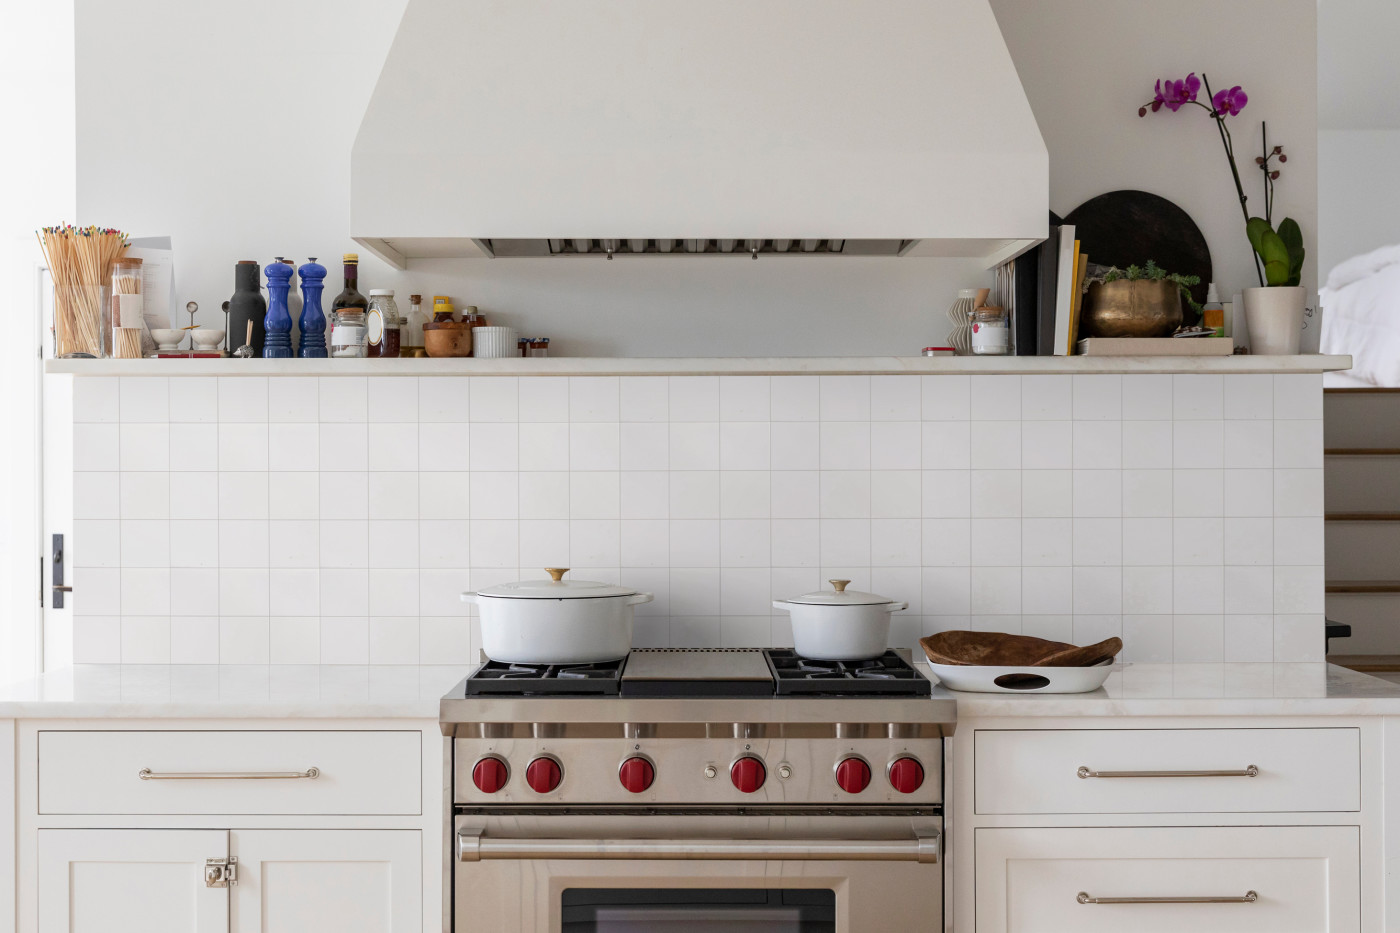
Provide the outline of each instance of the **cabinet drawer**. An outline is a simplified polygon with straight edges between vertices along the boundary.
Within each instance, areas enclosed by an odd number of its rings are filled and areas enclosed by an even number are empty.
[[[1358,811],[1360,804],[1359,730],[1353,728],[1265,729],[1053,730],[978,730],[974,736],[976,812],[986,814],[1294,812]],[[1201,775],[1143,775],[1139,772],[1227,772]],[[1254,776],[1239,775],[1252,767],[1258,771]]]
[[[1120,933],[1128,929],[1138,933],[1315,933],[1360,930],[1359,833],[1357,827],[1261,827],[1249,828],[976,829],[976,928],[979,933]],[[1223,902],[1151,903],[1151,899],[1206,898]],[[1095,899],[1150,899],[1129,903],[1093,903]]]
[[[421,813],[421,734],[416,731],[41,731],[38,738],[40,813],[55,814],[414,814]],[[315,768],[316,777],[294,777]]]

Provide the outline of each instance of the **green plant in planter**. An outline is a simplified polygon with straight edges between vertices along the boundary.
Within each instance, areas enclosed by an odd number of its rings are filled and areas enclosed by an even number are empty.
[[[1112,267],[1103,273],[1101,277],[1091,280],[1106,283],[1122,280],[1131,281],[1145,280],[1154,281],[1168,281],[1175,284],[1186,302],[1199,317],[1203,308],[1191,297],[1190,288],[1200,284],[1200,277],[1193,275],[1184,275],[1177,273],[1169,273],[1156,264],[1154,260],[1149,260],[1142,266],[1133,264],[1124,269]]]

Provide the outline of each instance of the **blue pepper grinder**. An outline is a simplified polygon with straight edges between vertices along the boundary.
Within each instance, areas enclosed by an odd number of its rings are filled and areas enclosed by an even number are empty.
[[[290,335],[292,323],[288,307],[288,296],[292,267],[279,259],[265,268],[269,301],[268,310],[265,317],[266,336],[262,354],[263,358],[293,358]]]
[[[301,337],[298,355],[303,358],[324,358],[328,356],[325,337],[326,319],[321,306],[321,299],[327,269],[312,256],[307,263],[299,267],[303,305],[299,323]]]

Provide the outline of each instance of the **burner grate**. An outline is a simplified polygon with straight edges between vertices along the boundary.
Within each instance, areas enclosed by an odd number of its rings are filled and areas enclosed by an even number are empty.
[[[626,659],[606,662],[565,664],[529,664],[507,663],[487,660],[467,679],[467,695],[497,694],[502,695],[617,695],[621,674]]]
[[[764,654],[773,673],[778,695],[815,695],[838,696],[878,695],[927,696],[931,691],[931,682],[892,649],[876,659],[851,661],[832,661],[803,658],[790,649],[765,649]]]

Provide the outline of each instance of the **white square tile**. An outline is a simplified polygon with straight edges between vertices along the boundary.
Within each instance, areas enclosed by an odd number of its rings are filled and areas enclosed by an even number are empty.
[[[671,598],[673,614],[673,643],[678,646],[703,645],[704,643],[687,642],[683,640],[684,622],[676,616],[700,616],[717,614],[719,610],[719,588],[720,576],[718,568],[700,569],[672,569],[671,576]],[[717,636],[717,618],[715,622]]]
[[[824,420],[820,426],[820,467],[824,470],[865,470],[871,467],[871,424],[867,421],[837,422]]]
[[[387,520],[370,520],[368,530],[369,566],[390,569],[416,569],[419,565],[419,530],[417,520],[389,519]]]
[[[1022,375],[1020,379],[1021,398],[1020,417],[1027,421],[1066,421],[1072,419],[1072,378],[1068,375]]]
[[[969,613],[971,604],[971,573],[969,567],[925,567],[921,571],[922,586],[921,603],[925,615],[935,613],[943,615]]]
[[[169,522],[170,562],[171,567],[217,567],[219,563],[219,522],[212,520],[181,520]]]
[[[1173,569],[1169,567],[1147,567],[1125,566],[1122,572],[1123,600],[1123,612],[1128,613],[1158,615],[1173,612]]]
[[[1021,564],[1030,567],[1069,567],[1074,560],[1074,522],[1068,518],[1021,518]]]
[[[439,570],[420,570],[420,615],[428,617],[450,617],[452,624],[465,627],[468,614],[468,605],[460,601],[460,593],[472,589],[475,585],[467,571],[461,569]]]
[[[170,626],[170,664],[217,664],[219,660],[219,620],[215,618],[172,618]]]
[[[125,377],[120,377],[120,405],[121,421],[126,424],[137,423],[163,423],[169,421],[170,384],[166,377]]]
[[[775,519],[771,521],[772,567],[779,568],[819,567],[820,563],[820,524],[818,519]]]
[[[1172,530],[1173,550],[1173,563],[1178,566],[1218,566],[1224,563],[1224,545],[1223,518],[1213,517],[1178,517],[1173,520]]]
[[[1161,469],[1123,470],[1123,513],[1125,517],[1171,516],[1173,507],[1173,475],[1171,470]]]
[[[1173,396],[1172,377],[1168,374],[1129,374],[1121,377],[1121,391],[1122,395],[1121,416],[1124,420],[1147,421],[1171,421],[1173,416]]]
[[[317,423],[320,419],[320,379],[316,377],[280,376],[268,383],[267,408],[267,421],[275,423]]]
[[[822,471],[820,475],[821,489],[820,518],[870,518],[870,498],[871,476],[870,471],[850,471]]]
[[[1141,517],[1137,518],[1124,518],[1122,524],[1124,560],[1124,565],[1143,566],[1170,565],[1173,560],[1173,519],[1164,517]]]
[[[513,536],[499,535],[497,542],[508,552],[508,562],[501,563],[472,560],[478,536],[482,538],[483,550],[489,546],[488,539],[503,526],[515,526],[515,521],[494,521],[424,520],[419,522],[419,554],[420,566],[426,569],[448,569],[472,566],[514,566],[516,562],[516,544]]]
[[[922,609],[922,569],[917,566],[871,567],[871,591],[885,595],[896,601],[908,603],[908,610],[896,611],[891,622],[903,619],[914,625]],[[797,591],[775,590],[775,595],[794,595],[798,592],[807,592],[811,590]]]
[[[121,572],[119,568],[82,568],[75,570],[73,583],[69,584],[74,586],[73,607],[75,617],[88,616],[116,616],[121,614]]]
[[[970,521],[970,561],[973,566],[1018,566],[1021,561],[1021,523],[1019,519],[976,518]]]
[[[266,468],[278,471],[319,471],[319,430],[313,425],[273,423],[265,428]],[[415,432],[417,425],[384,425],[389,430],[405,427]],[[242,425],[226,425],[219,428],[224,432],[231,428],[263,427]],[[410,439],[416,464],[416,433]],[[244,458],[242,454],[230,450],[230,457],[236,460]],[[371,450],[371,456],[383,447],[377,447]],[[224,434],[232,442],[235,437],[231,434]]]
[[[570,425],[569,468],[575,470],[616,470],[620,468],[620,432],[618,423],[579,423]]]
[[[1323,469],[1275,469],[1273,473],[1274,479],[1274,516],[1315,516],[1323,514]]]
[[[620,517],[624,519],[659,519],[669,517],[670,498],[669,485],[669,474],[665,472],[641,472],[632,471],[620,473]]]
[[[1310,613],[1275,615],[1273,619],[1274,649],[1273,660],[1277,662],[1317,662],[1323,660],[1325,639],[1319,637],[1325,624],[1321,614]]]
[[[631,471],[644,470],[669,470],[670,425],[654,423],[631,423],[625,422],[620,425],[620,463],[622,469]]]
[[[519,469],[529,471],[559,471],[569,469],[569,435],[567,429],[556,424],[521,424],[518,429],[519,439]]]
[[[369,524],[367,520],[342,521],[322,521],[320,530],[321,566],[325,568],[365,568],[369,567],[368,554]]]
[[[1274,575],[1274,613],[1308,613],[1325,612],[1323,567],[1292,567]]]
[[[820,417],[820,398],[818,376],[773,376],[770,383],[770,416],[773,422],[788,421],[817,421]]]
[[[470,386],[472,381],[467,377],[423,377],[418,379],[419,400],[418,405],[418,421],[428,423],[464,423],[470,420]]]
[[[1016,567],[972,567],[970,575],[971,612],[975,615],[1000,614],[1016,615],[1022,611],[1021,586],[1021,569]]]
[[[217,394],[219,422],[259,423],[269,421],[269,381],[267,377],[244,376],[218,376]]]
[[[521,422],[556,423],[569,421],[569,383],[567,377],[533,377],[518,380],[518,417]]]
[[[725,470],[768,470],[770,463],[770,424],[765,421],[723,422],[719,427],[719,468]],[[674,443],[676,428],[682,426],[672,426],[672,438]]]
[[[170,621],[168,617],[144,617],[124,616],[121,621],[121,659],[123,664],[165,664],[170,662]]]
[[[419,621],[414,617],[372,617],[369,621],[369,660],[372,665],[400,665],[417,664],[420,650]]]
[[[1122,416],[1122,377],[1118,375],[1082,374],[1073,376],[1073,420],[1120,420]]]
[[[823,566],[869,567],[871,560],[870,520],[866,519],[822,519],[820,523],[821,551],[821,561]]]
[[[1075,469],[1073,473],[1073,514],[1077,517],[1119,517],[1122,513],[1122,497],[1121,492],[1122,474],[1121,470],[1085,470]]]
[[[122,472],[121,479],[120,515],[124,519],[168,519],[170,515],[170,474],[166,472]],[[85,517],[103,517],[89,514]],[[256,476],[266,474],[250,474]]]
[[[966,518],[971,516],[971,470],[927,470],[921,472],[921,517],[934,518]]]
[[[1074,514],[1074,501],[1073,470],[1022,470],[1021,475],[1021,501],[1022,515],[1026,517],[1062,517]]]
[[[471,665],[477,662],[470,649],[469,628],[465,619],[423,619],[420,623],[420,647],[422,663]]]
[[[368,605],[368,576],[363,569],[322,569],[320,573],[321,587],[320,603],[322,616],[353,616],[366,613]]]
[[[221,616],[265,616],[269,614],[269,571],[265,568],[260,569],[248,568],[244,569],[220,568],[219,573],[219,610]]]
[[[417,471],[419,462],[419,424],[410,422],[402,423],[381,423],[370,429],[368,451],[368,468],[372,471]]]
[[[570,522],[560,519],[544,520],[522,520],[519,524],[519,558],[522,568],[569,566],[570,562]]]
[[[1123,449],[1124,443],[1122,423],[1117,421],[1080,421],[1073,424],[1073,456],[1075,469],[1120,469],[1123,465]]]
[[[1019,421],[1021,417],[1022,386],[1020,375],[972,375],[971,380],[971,420],[976,421]]]
[[[318,380],[319,412],[321,422],[367,422],[368,406],[367,402],[368,388],[368,379],[364,377],[337,376],[333,377],[323,377]]]
[[[312,520],[279,520],[268,522],[268,534],[269,544],[267,565],[275,567],[290,568],[316,568],[320,566],[320,523]],[[181,524],[172,522],[173,526]]]
[[[207,471],[218,468],[218,424],[171,424],[171,455],[168,467],[180,471]]]
[[[762,644],[766,644],[768,632],[767,623],[772,598],[768,570],[748,567],[733,567],[720,570],[720,613],[727,616],[746,616],[762,618]]]
[[[1224,661],[1224,620],[1220,614],[1176,614],[1173,621],[1174,648],[1173,659],[1175,663],[1213,663]]]
[[[417,616],[419,607],[418,573],[416,569],[385,569],[368,570],[368,602],[370,614],[376,616]]]
[[[720,545],[719,558],[721,567],[745,567],[762,568],[766,578],[771,554],[771,542],[770,523],[768,519],[725,519],[720,521]]]
[[[518,475],[519,497],[519,516],[522,520],[565,519],[569,518],[569,474],[565,472],[522,472]],[[443,518],[466,518],[465,514],[435,516]]]
[[[219,476],[218,472],[201,472],[175,472],[170,474],[169,489],[171,498],[170,517],[174,519],[217,519],[220,499],[219,490]],[[75,474],[75,508],[79,490],[84,479],[91,477],[103,477],[107,474]]]
[[[857,422],[870,420],[870,377],[861,375],[833,375],[819,377],[821,419],[825,422]]]
[[[872,476],[871,497],[871,515],[875,518],[922,518],[922,474],[916,470],[888,470]]]
[[[170,521],[124,520],[120,523],[121,567],[162,568],[171,566],[170,535]]]
[[[772,645],[771,632],[771,619],[765,615],[726,615],[720,617],[720,647],[767,647]]]
[[[1223,611],[1224,598],[1223,567],[1188,567],[1178,566],[1173,569],[1173,599],[1174,613],[1183,614],[1219,613]]]
[[[520,468],[520,450],[519,427],[516,423],[475,423],[470,426],[469,462],[472,471],[513,471]]]
[[[922,419],[926,421],[968,421],[971,416],[971,380],[969,375],[942,374],[920,376]]]
[[[1227,374],[1223,376],[1224,416],[1227,420],[1271,420],[1273,416],[1273,389],[1272,376],[1268,374]]]
[[[320,474],[311,472],[273,472],[265,478],[268,501],[268,514],[274,514],[283,519],[317,519],[320,514],[320,494],[319,490]],[[172,482],[180,480],[182,474],[173,474]],[[210,517],[217,517],[218,512],[216,507]],[[183,474],[184,475],[203,476],[207,474]],[[187,517],[204,517],[192,515]]]
[[[970,463],[973,468],[988,469],[1019,469],[1021,465],[1021,426],[1017,422],[973,421],[971,425],[970,448]]]
[[[1073,465],[1073,421],[1026,421],[1021,423],[1021,466],[1026,469],[1070,469]]]
[[[116,424],[74,424],[73,429],[73,469],[78,472],[116,470],[120,468],[120,426]]]
[[[269,426],[265,424],[249,424],[234,423],[219,425],[219,468],[223,471],[264,471],[269,469]],[[336,425],[331,430],[338,430],[344,426]],[[326,427],[322,425],[323,439]],[[363,450],[359,456],[363,460]],[[363,462],[359,468],[363,469]]]
[[[1122,636],[1125,646],[1120,660],[1130,663],[1171,663],[1173,658],[1173,617],[1168,614],[1125,614],[1122,618]]]
[[[971,523],[969,519],[924,519],[923,523],[922,544],[922,562],[924,566],[969,566],[971,562],[971,544],[970,531]]]
[[[616,471],[575,471],[570,474],[570,518],[575,519],[620,519],[620,474]],[[505,516],[483,516],[488,517],[509,517]],[[475,487],[472,495],[475,501]]]
[[[1273,374],[1274,407],[1272,416],[1277,420],[1319,420],[1323,418],[1322,376],[1318,374]]]
[[[1272,614],[1274,567],[1237,566],[1224,567],[1224,611],[1228,614]]]
[[[770,490],[771,474],[765,470],[744,471],[731,470],[720,473],[720,517],[724,519],[767,519],[771,513],[770,506]]]
[[[471,509],[471,517],[479,519],[514,519],[519,517],[519,474],[515,472],[471,472],[469,481]]]
[[[171,422],[189,423],[196,422],[212,423],[217,421],[219,411],[217,398],[218,388],[217,377],[184,377],[169,380],[169,416]],[[90,378],[81,382],[92,382]]]
[[[1036,615],[1073,613],[1073,573],[1070,567],[1026,567],[1021,569],[1022,613]]]
[[[1273,437],[1274,441],[1273,466],[1280,468],[1323,468],[1323,421],[1319,420],[1280,420],[1274,424]]]
[[[1085,614],[1116,614],[1122,612],[1122,567],[1074,567],[1073,571],[1074,589],[1074,611],[1076,615]]]
[[[269,662],[270,650],[269,618],[220,618],[219,623],[219,664],[265,664]]]
[[[660,423],[669,421],[669,378],[664,376],[629,376],[620,378],[620,402],[619,417],[622,422],[647,422]],[[527,384],[534,381],[526,379]]]
[[[1122,422],[1122,464],[1125,468],[1156,469],[1171,467],[1173,456],[1173,423],[1169,421],[1139,421]]]
[[[1214,469],[1223,467],[1224,421],[1207,420],[1191,421],[1177,421],[1174,425],[1174,440],[1173,466],[1178,469]]]
[[[113,520],[76,520],[73,525],[74,531],[65,548],[66,558],[74,567],[118,567],[121,561],[121,523]]]
[[[1273,544],[1273,527],[1274,519],[1266,517],[1225,517],[1224,522],[1224,562],[1228,565],[1268,565],[1274,563]]]
[[[1173,415],[1175,420],[1218,420],[1224,417],[1224,393],[1222,376],[1217,374],[1174,374],[1173,379]]]
[[[320,612],[320,571],[313,569],[271,569],[269,573],[269,604],[271,614],[282,616],[318,616]]]
[[[1217,469],[1177,469],[1173,475],[1173,510],[1175,515],[1181,517],[1205,517],[1224,515],[1224,471]]]
[[[377,375],[367,399],[367,420],[372,423],[416,423],[418,419],[419,392],[417,379],[411,376],[397,376]]]
[[[514,377],[492,377],[473,380],[471,385],[469,410],[471,422],[483,422],[515,423],[519,421],[520,380]]]
[[[1236,517],[1259,517],[1271,515],[1273,511],[1273,471],[1268,469],[1226,469],[1223,474],[1223,510],[1225,515]]]
[[[362,471],[368,469],[368,430],[366,424],[346,423],[327,423],[319,425],[320,449],[320,466],[323,472]],[[226,426],[221,425],[221,451],[222,447],[222,431]]]
[[[1093,644],[1111,637],[1118,637],[1122,635],[1121,616],[1117,614],[1076,614],[1073,619],[1073,642],[1082,645]]]
[[[922,465],[924,469],[969,469],[971,465],[971,429],[968,422],[942,421],[926,421],[922,427]]]
[[[870,524],[871,543],[870,560],[873,567],[916,567],[920,565],[922,524],[918,518],[899,518],[895,519],[873,519]],[[1019,526],[1017,528],[1018,547],[1019,552]]]
[[[120,421],[120,388],[118,376],[91,376],[72,380],[73,423],[116,423]]]
[[[368,631],[368,619],[364,617],[327,617],[321,619],[321,664],[334,664],[364,665],[369,662]]]
[[[719,378],[714,376],[674,376],[669,379],[670,422],[714,422],[719,420]]]
[[[1274,423],[1270,420],[1237,420],[1229,422],[1224,437],[1223,463],[1226,468],[1269,468],[1273,466],[1273,445]]]
[[[991,470],[975,469],[970,472],[971,516],[982,518],[994,518],[1021,517],[1021,488],[1023,472],[1019,470]]]
[[[814,422],[772,422],[770,426],[770,463],[773,470],[816,470],[820,463],[819,449],[821,426]]]
[[[1322,516],[1307,517],[1280,517],[1273,519],[1273,563],[1282,566],[1296,566],[1321,565],[1325,563],[1324,546],[1326,538]]]
[[[165,423],[153,424],[125,424],[121,425],[119,442],[121,469],[126,470],[170,470],[170,425]]]
[[[670,475],[670,517],[674,519],[717,519],[719,515],[719,471],[672,471]]]
[[[1075,518],[1074,523],[1074,564],[1080,566],[1114,566],[1122,564],[1122,520],[1117,518]]]
[[[677,423],[669,425],[669,440],[668,453],[670,468],[676,470],[718,470],[720,465],[720,435],[718,422],[692,423]]]
[[[1227,662],[1269,662],[1273,660],[1274,620],[1270,614],[1227,616],[1224,620],[1224,657]]]
[[[870,416],[872,421],[921,421],[921,398],[920,377],[915,375],[876,375],[870,377]]]
[[[620,522],[620,560],[622,566],[639,568],[648,567],[669,567],[670,531],[669,522],[665,520],[629,520]]]
[[[819,473],[815,471],[775,471],[771,474],[771,509],[774,518],[817,518],[820,513],[820,484]]]
[[[120,573],[120,602],[122,615],[168,615],[170,608],[169,600],[171,571],[167,568],[123,568]]]
[[[572,520],[570,524],[570,554],[572,562],[583,567],[617,567],[620,563],[620,521],[614,520]]]
[[[669,524],[669,559],[671,567],[719,567],[719,544],[720,524],[718,520],[672,520]]]
[[[311,665],[320,663],[320,619],[316,617],[293,617],[279,616],[268,619],[268,663],[276,665]]]
[[[770,418],[770,376],[724,376],[719,379],[720,403],[720,420],[727,422],[767,422]]]
[[[319,516],[325,520],[368,520],[368,474],[363,472],[320,473],[320,499]],[[223,514],[236,514],[225,510]]]
[[[624,579],[644,593],[650,593],[653,597],[651,602],[639,604],[634,610],[639,622],[648,617],[663,617],[651,619],[654,631],[665,632],[661,642],[652,644],[656,647],[666,647],[669,643],[670,589],[670,571],[667,562],[667,548],[663,546],[658,558],[662,566],[656,567],[621,567],[619,579]]]

